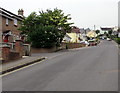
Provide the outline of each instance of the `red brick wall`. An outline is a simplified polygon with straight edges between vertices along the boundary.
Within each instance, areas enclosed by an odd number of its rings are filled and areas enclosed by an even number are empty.
[[[3,47],[2,50],[2,59],[8,61],[9,60],[10,48],[11,47]]]
[[[19,53],[20,53],[20,57],[24,56],[23,55],[23,42],[20,40],[16,40],[15,45],[15,51]]]
[[[21,58],[20,53],[18,52],[14,52],[10,51],[10,48],[8,47],[3,47],[2,49],[1,47],[2,53],[2,57],[3,61],[4,61],[7,62],[5,61],[15,60]]]
[[[55,47],[51,48],[47,48],[49,49],[45,48],[31,48],[31,53],[49,53],[54,52],[58,49]]]
[[[17,52],[10,52],[9,57],[10,60],[15,60],[21,58],[19,53]]]
[[[64,43],[63,42],[62,47],[64,47],[65,49],[66,45],[68,49],[78,48],[87,46],[85,44],[75,43]]]
[[[64,43],[60,46],[62,47],[55,47],[47,49],[45,48],[31,48],[31,53],[47,53],[54,52],[61,49],[66,49],[66,45],[68,48],[69,49],[78,48],[87,46],[85,44],[75,43]]]
[[[17,59],[21,58],[23,55],[23,44],[21,40],[16,40],[15,47],[15,52],[14,52],[9,49],[11,48],[7,46],[2,48],[1,47],[2,53],[2,59],[6,61]]]

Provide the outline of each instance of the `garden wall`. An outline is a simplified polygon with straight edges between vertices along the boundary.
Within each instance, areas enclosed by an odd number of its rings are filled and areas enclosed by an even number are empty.
[[[65,44],[64,47],[66,44],[66,48],[70,49],[77,48],[85,47],[86,45],[85,44],[75,43],[63,43]]]
[[[24,43],[20,40],[16,40],[16,42],[12,44],[6,43],[5,43],[0,46],[0,51],[1,49],[2,53],[0,56],[1,60],[5,62],[7,61],[14,60],[21,58],[23,57],[21,56],[30,56],[30,45],[28,44],[22,44]]]
[[[63,43],[62,42],[61,47],[57,47],[47,48],[31,48],[31,53],[49,53],[61,50],[66,49],[71,49],[76,48],[85,47],[86,45],[85,44],[75,43]]]
[[[47,48],[35,48],[31,47],[31,53],[48,53],[55,52],[57,49],[57,47]]]

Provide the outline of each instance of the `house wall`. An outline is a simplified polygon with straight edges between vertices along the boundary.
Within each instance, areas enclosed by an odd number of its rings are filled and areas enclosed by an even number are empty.
[[[67,33],[68,36],[72,38],[71,39],[70,42],[75,43],[79,43],[81,41],[78,39],[80,35],[79,33]]]
[[[12,34],[16,36],[20,36],[19,35],[21,31],[17,29],[20,27],[19,21],[20,23],[19,19],[18,22],[17,24],[19,25],[15,26],[14,24],[14,20],[10,19],[8,19],[9,21],[8,20],[8,25],[6,25],[6,18],[4,17],[2,17],[2,32],[5,32],[7,30],[11,30]],[[13,42],[13,36],[11,36],[9,37],[10,41],[8,42]]]
[[[2,28],[3,32],[6,30],[10,30],[14,32],[12,33],[19,35],[19,30],[17,29],[21,26],[20,25],[18,20],[18,25],[16,26],[14,25],[14,21],[11,19],[9,19],[9,23],[7,27],[6,22],[6,18],[4,17],[2,17],[2,25],[3,23]]]
[[[108,31],[106,31],[100,30],[100,34],[104,34],[105,32],[108,33]]]
[[[0,43],[2,43],[2,16],[0,16]],[[2,48],[0,48],[0,59],[2,59]],[[0,44],[0,46],[1,46],[1,45]]]
[[[2,16],[0,16],[0,42],[2,42],[2,22],[3,24],[2,20]]]

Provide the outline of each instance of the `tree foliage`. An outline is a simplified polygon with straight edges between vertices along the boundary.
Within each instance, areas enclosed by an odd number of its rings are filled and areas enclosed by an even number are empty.
[[[71,29],[70,25],[74,23],[69,23],[68,20],[71,20],[70,15],[65,15],[62,10],[60,10],[56,8],[53,10],[48,9],[44,12],[45,11],[39,11],[39,14],[38,14],[35,12],[31,13],[28,17],[24,18],[24,19],[21,24],[20,30],[24,31],[21,33],[24,34],[28,35],[28,39],[31,43],[33,47],[42,48],[40,47],[45,48],[47,48],[55,46],[59,46],[66,32],[70,30]]]
[[[114,31],[110,30],[108,32],[109,35],[112,35],[112,32]]]
[[[100,32],[100,30],[96,30],[96,34],[99,34]]]

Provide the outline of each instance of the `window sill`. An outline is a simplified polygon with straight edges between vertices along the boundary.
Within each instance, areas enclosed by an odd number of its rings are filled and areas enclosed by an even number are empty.
[[[16,27],[18,26],[14,24],[15,28]]]

